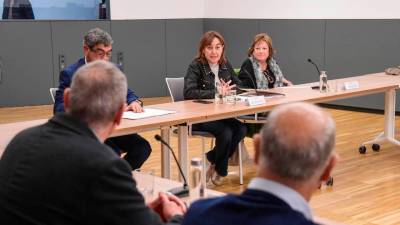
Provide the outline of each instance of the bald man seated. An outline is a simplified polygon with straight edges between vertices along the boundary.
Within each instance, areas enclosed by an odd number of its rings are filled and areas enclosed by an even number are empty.
[[[319,187],[321,183],[327,180],[338,159],[338,155],[333,151],[335,143],[335,125],[333,119],[319,107],[306,103],[292,103],[275,108],[269,115],[268,120],[259,134],[255,135],[254,140],[255,155],[254,160],[257,167],[257,177],[252,179],[245,191],[239,195],[230,194],[222,197],[197,201],[190,208],[184,219],[183,224],[188,225],[198,225],[202,224],[213,225],[221,224],[240,225],[310,225],[314,224],[311,210],[308,204],[313,192]]]

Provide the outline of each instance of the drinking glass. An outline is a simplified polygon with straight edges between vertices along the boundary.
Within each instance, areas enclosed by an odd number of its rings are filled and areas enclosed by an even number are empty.
[[[226,99],[226,103],[229,104],[235,104],[236,102],[236,92],[237,94],[236,90],[230,90],[227,92]]]
[[[146,202],[150,200],[154,197],[154,171],[152,170],[147,170],[137,169],[132,172],[132,173],[137,185],[137,189],[141,192],[144,197],[146,201]]]

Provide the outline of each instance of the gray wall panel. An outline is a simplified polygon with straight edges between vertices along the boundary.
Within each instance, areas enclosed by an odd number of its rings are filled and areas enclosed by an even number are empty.
[[[181,20],[176,20],[166,20],[166,71],[167,71],[166,75],[169,77],[178,77],[185,76],[187,68],[191,61],[193,60],[197,53],[198,42],[200,38],[203,33],[203,19],[189,19]]]
[[[123,62],[124,72],[127,76],[129,85],[136,93],[139,97],[146,97],[165,96],[166,94],[165,76],[166,72],[165,49],[165,20],[133,20],[129,21],[111,21],[111,30],[114,40],[113,51],[114,53],[123,52]]]
[[[231,63],[234,68],[239,68],[247,56],[247,51],[250,46],[253,36],[258,33],[258,21],[254,19],[204,19],[204,32],[211,30],[218,31],[224,37],[226,44],[226,55],[228,59]]]
[[[87,31],[93,28],[98,27],[110,33],[110,21],[52,21],[51,24],[52,31],[52,35],[54,70],[54,82],[53,86],[56,87],[58,86],[59,75],[60,69],[59,56],[64,54],[65,58],[65,65],[69,65],[75,63],[79,58],[83,57],[83,37]]]
[[[260,20],[260,32],[266,32],[271,36],[276,53],[275,57],[279,64],[285,77],[296,84],[318,81],[319,77],[313,65],[307,62],[307,59],[310,58],[322,68],[324,64],[324,20]]]
[[[170,19],[166,20],[91,21],[0,21],[0,28],[0,57],[3,71],[0,86],[0,106],[10,106],[47,104],[51,102],[47,89],[58,85],[59,67],[59,54],[65,55],[65,65],[73,63],[82,56],[82,37],[90,28],[99,27],[110,32],[114,39],[113,61],[117,63],[117,52],[123,52],[123,63],[130,87],[136,91],[139,96],[148,97],[167,95],[164,76],[184,76],[188,65],[196,54],[199,39],[204,31],[215,30],[221,33],[226,40],[227,56],[235,68],[239,67],[246,57],[246,52],[255,34],[261,32],[270,33],[277,51],[276,57],[286,77],[296,83],[317,81],[318,77],[313,66],[307,62],[307,58],[312,58],[322,69],[326,68],[329,79],[382,71],[385,68],[398,65],[397,53],[400,49],[400,20],[308,20],[236,19]],[[383,108],[383,94],[332,102],[336,104],[379,109]],[[400,112],[400,100],[398,100],[396,109]]]
[[[49,89],[52,85],[52,59],[51,46],[50,23],[45,21],[40,22],[34,21],[25,22],[15,21],[5,21],[0,23],[0,56],[2,59],[2,81],[0,84],[0,106],[19,106],[41,104],[49,104],[51,101],[49,94]]]
[[[328,78],[346,77],[363,74],[379,72],[388,67],[399,65],[398,54],[400,50],[400,22],[397,20],[328,20],[326,28],[326,57]],[[337,104],[346,105],[369,108],[383,109],[384,103],[383,94],[338,101],[334,102]],[[397,110],[400,110],[400,102],[398,99],[397,104]]]

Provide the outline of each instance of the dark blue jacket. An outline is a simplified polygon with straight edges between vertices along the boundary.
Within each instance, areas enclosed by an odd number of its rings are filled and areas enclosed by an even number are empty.
[[[57,92],[56,91],[55,102],[53,112],[54,113],[60,112],[64,112],[64,105],[63,96],[64,90],[70,86],[74,73],[82,66],[85,65],[85,60],[86,59],[82,58],[75,63],[66,67],[65,69],[60,72],[59,81],[59,86]],[[133,91],[128,88],[127,95],[127,104],[129,105],[130,103],[139,99]]]
[[[231,194],[220,198],[206,199],[198,201],[192,204],[188,212],[185,216],[182,225],[219,225],[223,224],[236,225],[314,225],[315,223],[305,218],[302,213],[299,212],[292,209],[287,203],[273,195],[263,191],[248,189],[240,195],[233,195]]]

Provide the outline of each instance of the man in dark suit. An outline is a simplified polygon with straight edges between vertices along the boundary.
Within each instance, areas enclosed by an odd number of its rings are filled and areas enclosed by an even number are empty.
[[[294,103],[278,107],[269,114],[268,121],[264,126],[260,134],[254,136],[255,161],[257,168],[257,177],[251,180],[246,190],[241,195],[229,195],[219,198],[198,201],[192,204],[184,219],[183,224],[190,225],[198,225],[202,224],[215,225],[219,224],[242,225],[310,225],[314,224],[311,211],[308,203],[313,193],[323,181],[329,179],[332,169],[339,158],[333,151],[335,140],[335,124],[331,117],[316,106],[305,103]]]
[[[35,19],[31,4],[29,0],[4,0],[3,5],[3,10],[2,19]]]
[[[63,98],[64,89],[69,87],[74,73],[82,66],[94,60],[102,60],[109,61],[111,57],[113,40],[107,32],[98,28],[93,28],[84,37],[84,46],[83,44],[84,58],[80,59],[75,63],[67,67],[60,72],[58,92],[56,92],[54,108],[54,113],[62,112],[64,111]],[[124,158],[130,165],[132,169],[140,168],[150,155],[151,151],[151,146],[146,140],[137,134],[132,134],[128,135],[120,136],[107,139],[105,143],[114,149],[117,154],[121,154],[122,152],[126,152]],[[128,88],[126,98],[127,107],[126,107],[125,111],[143,112],[142,103],[133,91]]]
[[[28,129],[16,135],[7,147],[0,161],[0,224],[4,225],[25,224],[69,224],[73,225],[84,224],[103,225],[110,224],[133,224],[140,225],[162,224],[162,219],[170,223],[179,223],[181,216],[185,211],[185,205],[176,197],[163,194],[146,206],[142,195],[138,192],[128,164],[114,153],[112,149],[102,143],[120,122],[125,106],[127,87],[126,79],[123,73],[111,63],[103,61],[96,61],[81,67],[75,74],[70,87],[65,90],[64,97],[64,105],[67,113],[58,113],[46,123],[40,126]]]

